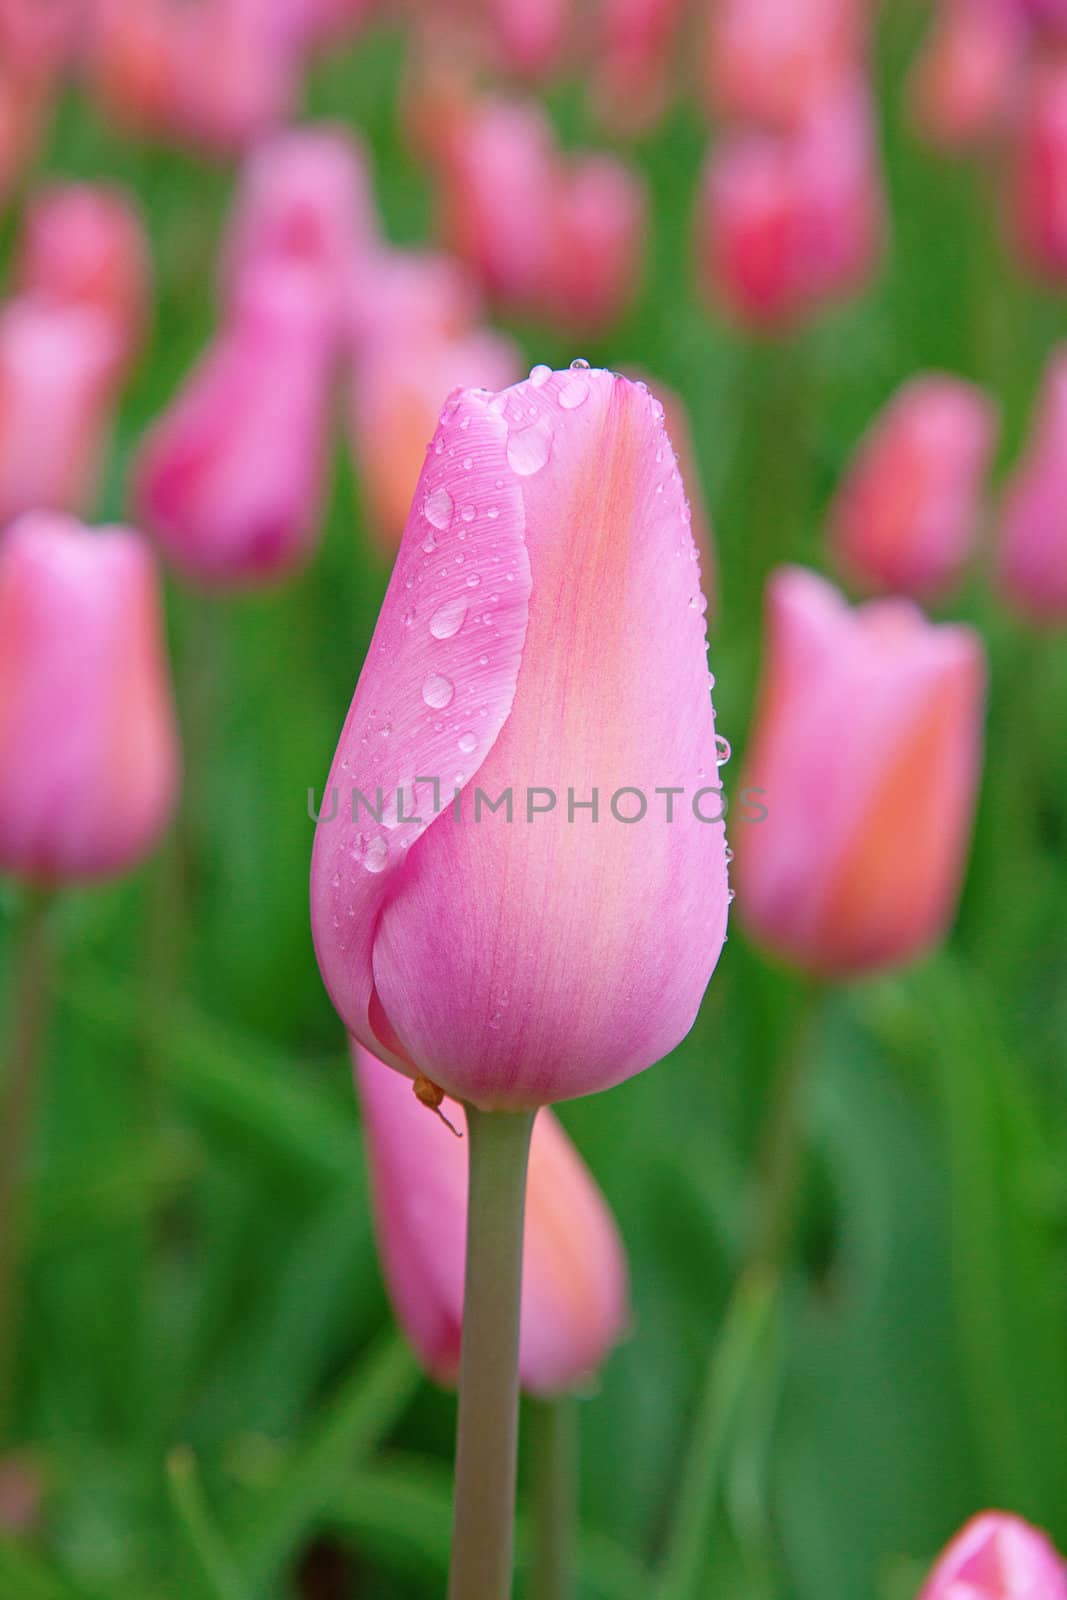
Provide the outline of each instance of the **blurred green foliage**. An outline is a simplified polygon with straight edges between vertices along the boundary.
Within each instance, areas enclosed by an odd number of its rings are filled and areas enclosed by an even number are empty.
[[[448,1548],[453,1401],[424,1382],[392,1329],[370,1234],[363,1155],[341,1031],[318,980],[307,924],[308,785],[322,785],[387,578],[365,535],[359,492],[340,444],[325,546],[313,569],[283,592],[249,600],[170,593],[170,623],[189,746],[188,796],[178,840],[132,882],[65,900],[60,917],[63,973],[30,1176],[31,1229],[14,1432],[46,1476],[44,1529],[32,1540],[0,1542],[0,1600],[239,1600],[306,1593],[410,1600],[442,1593]],[[693,1034],[669,1061],[608,1095],[562,1108],[564,1118],[616,1210],[631,1254],[635,1328],[582,1408],[581,1600],[638,1600],[668,1543],[688,1451],[712,1510],[699,1590],[740,1600],[908,1600],[934,1551],[974,1509],[997,1503],[1039,1520],[1067,1548],[1067,643],[1029,637],[1002,614],[980,574],[959,606],[986,634],[994,664],[988,765],[971,874],[951,947],[916,971],[821,997],[809,1040],[804,1190],[783,1302],[769,1317],[735,1294],[770,1083],[798,1025],[800,991],[733,932]],[[531,360],[639,366],[685,396],[721,548],[723,606],[711,630],[720,724],[741,750],[758,666],[760,587],[774,562],[821,562],[821,519],[835,479],[871,413],[906,374],[936,364],[990,385],[1005,409],[1004,463],[1016,453],[1044,359],[1067,326],[1063,305],[1025,285],[998,241],[996,173],[931,158],[904,127],[900,87],[926,8],[901,0],[881,17],[877,66],[892,214],[891,251],[869,295],[787,343],[759,347],[725,330],[699,301],[691,277],[691,206],[707,132],[694,106],[683,107],[633,151],[654,189],[654,219],[641,298],[610,341],[573,350],[546,329],[518,329]],[[118,139],[73,97],[62,109],[46,171],[127,181],[146,208],[159,272],[155,341],[126,398],[102,515],[121,516],[131,449],[201,347],[216,315],[210,275],[233,175]],[[368,141],[387,230],[400,243],[428,237],[431,195],[396,126],[401,40],[378,31],[317,72],[308,110],[348,120]],[[597,141],[575,84],[549,94],[566,139]],[[3,893],[3,938],[17,897]]]

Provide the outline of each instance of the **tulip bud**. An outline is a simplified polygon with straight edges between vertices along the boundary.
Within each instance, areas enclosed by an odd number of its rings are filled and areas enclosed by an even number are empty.
[[[425,1367],[438,1382],[452,1385],[458,1377],[464,1296],[468,1162],[466,1142],[453,1137],[444,1123],[416,1101],[411,1084],[360,1046],[352,1049],[366,1135],[379,1254],[395,1313]],[[575,1148],[550,1110],[542,1109],[535,1122],[528,1169],[520,1343],[520,1378],[525,1391],[540,1396],[557,1395],[588,1383],[623,1336],[629,1316],[625,1251],[611,1212]],[[458,1131],[464,1124],[463,1107],[446,1099],[440,1111]]]
[[[9,64],[0,60],[0,206],[6,202],[10,193],[24,177],[40,143],[50,99],[47,83],[12,70]]]
[[[594,155],[576,159],[562,178],[556,206],[555,256],[548,268],[547,296],[550,308],[562,324],[584,335],[597,335],[619,318],[632,294],[638,275],[645,227],[646,195],[641,182],[624,163],[609,155]]]
[[[382,337],[371,346],[353,375],[351,414],[353,451],[368,504],[372,532],[390,560],[399,546],[426,453],[426,442],[433,434],[443,402],[456,387],[479,387],[499,391],[518,379],[521,359],[515,346],[502,335],[480,330],[450,339],[439,336],[406,337],[401,326],[392,339]]]
[[[1035,621],[1057,624],[1067,623],[1067,345],[1057,352],[1048,369],[1030,444],[1005,493],[1001,513],[1001,525],[996,564],[999,583],[1009,600],[1025,615]]]
[[[356,34],[367,19],[373,7],[373,0],[278,0],[279,25],[288,46],[298,54],[315,51]]]
[[[820,106],[806,122],[788,132],[742,131],[717,142],[706,165],[701,201],[701,255],[711,289],[734,318],[752,328],[773,331],[795,324],[823,305],[845,297],[861,288],[874,268],[880,243],[883,207],[868,102],[860,85],[854,84]]]
[[[958,580],[972,552],[979,525],[984,484],[996,438],[998,422],[995,403],[979,388],[947,376],[927,374],[908,381],[869,430],[842,484],[831,512],[831,540],[837,561],[859,588],[876,592],[900,592],[923,600],[943,595]]]
[[[226,256],[228,300],[238,296],[245,281],[267,266],[298,266],[319,277],[322,293],[340,321],[348,299],[352,278],[375,243],[377,230],[365,158],[354,137],[345,130],[325,127],[290,129],[259,144],[248,161],[231,224]]]
[[[1018,94],[1027,46],[1026,28],[1017,0],[942,0],[910,82],[912,117],[920,132],[934,145],[948,151],[964,149],[1004,127]]]
[[[0,313],[0,527],[24,511],[44,509],[86,513],[95,498],[109,432],[120,347],[110,321],[94,309],[49,306],[27,295],[9,303]]]
[[[570,20],[570,0],[489,0],[489,19],[496,51],[506,67],[524,76],[535,78],[546,74],[557,65],[564,49]]]
[[[36,78],[53,76],[69,64],[80,41],[85,22],[85,0],[0,0],[0,61],[11,65],[18,74]]]
[[[168,411],[143,441],[135,468],[135,498],[140,517],[178,569],[195,581],[221,586],[266,584],[291,574],[308,558],[318,531],[326,463],[333,344],[329,323],[315,279],[300,271],[271,270],[257,278]]]
[[[1059,283],[1067,276],[1067,186],[1062,178],[1067,165],[1067,63],[1045,64],[1032,71],[1027,92],[1023,98],[1017,132],[1010,205],[1014,235],[1023,260],[1038,275]]]
[[[1005,1512],[987,1511],[975,1517],[958,1534],[935,1565],[918,1600],[1067,1600],[1067,1569],[1048,1538],[1021,1519]]]
[[[720,118],[785,125],[812,114],[843,78],[848,78],[862,62],[866,39],[865,7],[857,0],[714,0],[710,6],[707,45],[707,80],[712,107]]]
[[[484,312],[480,295],[465,267],[444,252],[379,249],[363,258],[350,288],[348,325],[354,355],[357,363],[370,347],[403,339],[415,341],[449,339],[470,332]]]
[[[595,95],[601,118],[612,128],[634,134],[656,122],[670,93],[673,60],[683,19],[685,0],[600,0],[597,49],[594,65]]]
[[[742,803],[763,816],[735,828],[738,909],[752,938],[800,970],[831,978],[879,970],[908,961],[940,940],[954,914],[972,823],[980,765],[985,669],[981,642],[969,627],[931,625],[909,601],[877,600],[852,611],[829,583],[802,569],[786,568],[773,575],[769,586],[767,655],[742,786]]]
[[[663,1057],[689,1030],[724,940],[727,903],[726,857],[698,566],[684,495],[659,405],[643,388],[606,371],[539,369],[496,397],[470,390],[452,395],[430,447],[376,631],[338,747],[316,836],[312,870],[312,922],[320,969],[347,1031],[392,1065],[482,1109],[527,1108],[609,1087]]]
[[[108,319],[124,352],[131,351],[143,332],[148,316],[149,290],[148,245],[139,216],[133,204],[120,190],[86,184],[54,186],[37,193],[29,209],[16,271],[21,289],[50,305],[93,307]]]
[[[171,817],[178,781],[178,746],[161,626],[157,575],[149,551],[139,536],[124,529],[90,530],[59,515],[37,514],[21,518],[0,535],[0,871],[47,883],[86,879],[127,871],[155,846]]]
[[[442,225],[446,240],[496,300],[508,307],[527,308],[541,299],[550,261],[555,214],[557,152],[548,118],[539,106],[488,98],[469,108],[456,122],[447,144],[441,173]]]

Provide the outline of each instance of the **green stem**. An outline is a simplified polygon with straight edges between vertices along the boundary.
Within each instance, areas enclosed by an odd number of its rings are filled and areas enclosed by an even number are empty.
[[[519,1393],[518,1357],[526,1171],[534,1113],[483,1112],[468,1106],[469,1182],[466,1273],[456,1458],[452,1561],[449,1600],[508,1600],[512,1580]]]
[[[574,1550],[578,1479],[578,1438],[576,1402],[568,1396],[531,1404],[529,1411],[534,1433],[533,1533],[534,1555],[531,1600],[569,1600],[573,1590]]]
[[[20,1297],[20,1261],[22,1248],[24,1168],[32,1124],[39,1066],[48,1015],[52,973],[51,944],[48,922],[49,897],[35,892],[27,901],[21,925],[15,936],[10,1028],[0,1089],[0,1440],[6,1432]]]
[[[748,1266],[763,1265],[777,1276],[786,1261],[794,1230],[804,1152],[804,1109],[810,1075],[812,1037],[818,1019],[818,989],[813,986],[803,992],[771,1087],[771,1095],[758,1164],[759,1173],[752,1238],[747,1261]]]

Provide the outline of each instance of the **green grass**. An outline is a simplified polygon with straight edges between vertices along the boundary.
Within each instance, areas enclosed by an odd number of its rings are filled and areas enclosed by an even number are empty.
[[[69,898],[61,909],[62,971],[29,1180],[29,1244],[14,1436],[39,1459],[47,1484],[43,1530],[27,1542],[0,1541],[0,1600],[250,1600],[297,1594],[295,1570],[316,1539],[343,1551],[346,1596],[414,1600],[442,1593],[448,1550],[453,1401],[421,1380],[393,1332],[369,1232],[364,1163],[343,1038],[314,966],[307,919],[308,785],[321,787],[385,586],[341,445],[322,556],[280,594],[223,601],[173,589],[170,622],[184,709],[201,708],[183,824],[196,870],[186,878],[173,848],[126,884]],[[750,1181],[773,1070],[793,1031],[797,993],[734,929],[694,1032],[667,1062],[607,1095],[563,1107],[564,1119],[616,1210],[630,1251],[636,1326],[581,1409],[584,1520],[579,1600],[638,1600],[668,1543],[681,1471],[714,1350],[707,1491],[714,1498],[701,1592],[743,1600],[907,1600],[935,1550],[971,1511],[995,1502],[1042,1521],[1067,1548],[1067,740],[1067,642],[1031,638],[1002,614],[980,573],[955,607],[987,634],[993,669],[988,763],[971,872],[951,946],[915,971],[826,995],[812,1037],[802,1212],[785,1297],[769,1327],[726,1317],[743,1253]],[[691,283],[691,203],[707,130],[686,106],[633,151],[653,186],[654,218],[641,297],[614,336],[578,349],[546,329],[519,329],[529,359],[636,365],[680,390],[688,404],[721,552],[723,605],[711,635],[720,724],[742,752],[758,662],[760,588],[769,566],[786,559],[822,564],[822,517],[835,479],[872,411],[907,373],[935,363],[988,383],[1004,405],[1003,470],[1017,449],[1044,360],[1067,327],[1063,304],[1025,285],[999,244],[993,173],[939,162],[914,144],[901,119],[902,74],[918,33],[918,5],[883,7],[878,68],[892,213],[892,247],[871,292],[783,346],[755,347],[712,318]],[[144,203],[159,270],[155,340],[123,407],[101,517],[121,515],[130,453],[212,327],[211,266],[232,178],[177,155],[123,144],[74,99],[64,107],[46,161],[48,172],[124,178]],[[360,128],[373,154],[385,225],[401,243],[427,237],[429,185],[397,133],[398,40],[382,33],[317,73],[310,106]],[[567,139],[593,139],[578,86],[551,92]],[[8,937],[17,895],[3,891],[1,939]]]

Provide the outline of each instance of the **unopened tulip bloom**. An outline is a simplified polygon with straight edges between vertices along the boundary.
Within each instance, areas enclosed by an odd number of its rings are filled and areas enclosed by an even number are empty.
[[[43,302],[60,306],[89,306],[108,318],[124,351],[132,350],[143,331],[148,316],[149,288],[148,246],[141,220],[132,202],[120,191],[103,185],[71,184],[51,187],[38,192],[28,209],[16,270],[20,288]]]
[[[1058,283],[1067,279],[1067,87],[1067,63],[1046,63],[1033,69],[1023,101],[1018,124],[1009,200],[1014,236],[1022,258],[1035,273]]]
[[[327,988],[349,1032],[391,1065],[485,1111],[520,1110],[610,1087],[662,1058],[688,1032],[724,940],[728,890],[698,565],[683,491],[659,405],[643,388],[606,371],[538,367],[522,384],[495,396],[468,389],[451,397],[429,449],[382,612],[333,764],[316,836],[311,883],[314,942]],[[374,802],[383,790],[379,822],[353,791]],[[330,792],[342,799],[331,820]]]
[[[785,125],[811,115],[842,79],[847,79],[862,62],[865,44],[867,7],[863,0],[713,0],[708,9],[707,78],[711,103],[718,117],[760,123]]]
[[[0,60],[12,66],[17,73],[35,78],[50,77],[70,64],[86,26],[86,0],[0,0]]]
[[[597,335],[617,320],[632,295],[640,269],[644,238],[646,198],[642,183],[624,163],[610,155],[591,155],[577,158],[562,177],[556,206],[555,255],[549,268],[548,303],[561,323],[578,333]]]
[[[373,8],[374,0],[276,0],[280,28],[289,47],[299,52],[315,51],[355,34],[366,20]]]
[[[539,77],[557,65],[565,47],[570,20],[570,0],[489,0],[489,20],[493,41],[502,63],[513,72],[529,77]]]
[[[437,335],[406,337],[399,327],[391,338],[383,337],[368,347],[355,370],[352,387],[352,443],[374,535],[391,559],[398,548],[425,458],[427,440],[432,436],[444,400],[456,387],[479,387],[496,391],[515,383],[520,374],[520,354],[511,341],[496,332],[477,330],[451,339]]]
[[[918,128],[932,144],[949,151],[965,148],[1003,128],[1021,90],[1027,46],[1027,32],[1018,0],[942,0],[911,79],[910,94],[913,117]]]
[[[918,1600],[1067,1600],[1067,1568],[1047,1536],[1018,1517],[1004,1512],[986,1511],[972,1519],[953,1540],[937,1562],[921,1592]]]
[[[323,126],[290,129],[258,144],[248,161],[236,204],[227,249],[226,272],[230,297],[239,295],[242,283],[267,265],[302,266],[321,280],[322,293],[334,307],[339,322],[345,311],[352,278],[376,243],[377,227],[364,154],[348,130]]]
[[[0,871],[47,884],[94,878],[128,870],[154,847],[169,821],[175,801],[179,764],[173,707],[163,641],[157,575],[152,556],[139,535],[123,529],[90,530],[63,516],[33,513],[18,520],[0,535]]]
[[[598,12],[596,51],[593,67],[596,102],[602,119],[611,127],[634,133],[655,122],[663,109],[671,87],[673,59],[685,10],[685,0],[601,0]]]
[[[24,511],[46,509],[87,513],[96,494],[112,418],[116,372],[120,365],[121,345],[108,318],[92,308],[52,306],[24,295],[0,310],[0,526]]]
[[[140,520],[155,535],[173,565],[195,581],[226,586],[267,584],[291,573],[306,560],[317,537],[324,482],[333,350],[331,321],[314,276],[301,270],[271,269],[251,283],[216,340],[168,410],[144,440],[135,469],[135,499]]]
[[[439,1382],[452,1385],[458,1376],[462,1325],[467,1215],[467,1145],[417,1101],[403,1078],[359,1046],[353,1052],[366,1133],[379,1252],[395,1313],[426,1369]],[[532,1395],[558,1395],[588,1382],[624,1334],[629,1314],[625,1254],[614,1219],[587,1168],[550,1109],[538,1113],[531,1144],[523,1257],[520,1370],[523,1387]],[[465,1120],[462,1106],[445,1100],[440,1111],[459,1131]]]
[[[861,85],[855,81],[827,100],[803,123],[789,131],[743,130],[716,142],[706,166],[701,197],[700,242],[703,267],[712,292],[732,317],[751,328],[774,331],[793,325],[826,304],[845,298],[861,288],[874,269],[881,241],[883,204],[868,101]]]
[[[383,247],[367,255],[361,262],[350,287],[348,325],[353,355],[357,363],[368,349],[387,342],[452,339],[472,331],[483,315],[482,299],[475,282],[463,264],[445,252],[396,250]]]
[[[1057,351],[1048,369],[1030,443],[1007,488],[1002,505],[996,563],[999,586],[1016,608],[1034,621],[1063,625],[1067,620],[1067,346]]]
[[[977,387],[946,375],[926,374],[906,382],[872,425],[844,479],[831,512],[831,543],[839,565],[864,591],[904,593],[923,600],[943,595],[958,580],[974,548],[981,516],[983,492],[997,433],[997,407],[991,398]]]
[[[743,780],[749,803],[766,811],[764,818],[735,828],[737,908],[752,938],[801,971],[832,978],[889,968],[910,960],[939,941],[953,917],[972,826],[981,755],[985,669],[982,645],[969,627],[931,624],[910,601],[893,598],[850,609],[830,583],[802,569],[785,568],[772,575],[768,591],[766,660]]]

